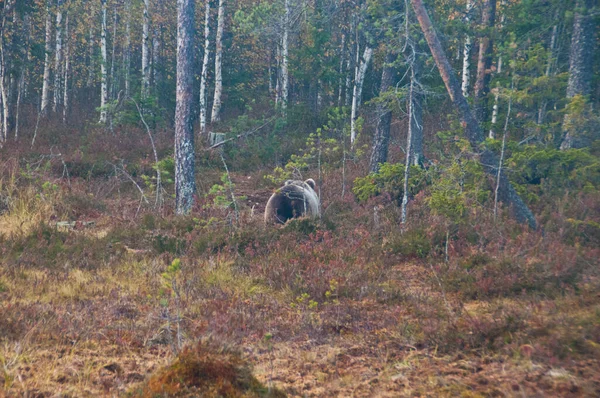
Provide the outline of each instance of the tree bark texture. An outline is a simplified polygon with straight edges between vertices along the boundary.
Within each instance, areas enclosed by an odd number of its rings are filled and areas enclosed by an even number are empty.
[[[569,60],[569,76],[567,88],[567,98],[572,98],[577,95],[588,96],[591,92],[593,72],[594,50],[595,45],[594,41],[596,33],[595,17],[589,13],[593,7],[598,5],[598,0],[577,0],[574,21]],[[560,147],[563,150],[581,146],[573,136],[571,131],[567,131]],[[564,126],[568,124],[570,115],[565,116]]]
[[[61,96],[60,90],[61,86],[61,79],[62,75],[61,71],[62,51],[62,22],[63,12],[62,8],[63,2],[62,0],[58,0],[57,5],[56,17],[55,32],[55,52],[54,75],[54,82],[53,91],[54,95],[53,108],[53,112],[58,112],[58,105],[60,104]]]
[[[351,145],[354,145],[356,138],[356,119],[357,119],[361,101],[363,84],[367,69],[373,54],[373,48],[368,46],[365,49],[356,74],[353,94],[351,116]]]
[[[191,110],[193,95],[193,72],[192,68],[194,16],[194,0],[177,0],[178,14],[177,39],[177,66],[175,132],[175,172],[176,214],[186,214],[190,212],[193,202],[193,197],[195,193],[195,178],[194,139]]]
[[[225,0],[219,0],[218,16],[217,25],[217,30],[215,42],[216,51],[215,54],[215,86],[212,111],[211,114],[211,122],[218,122],[222,119],[220,118],[222,89],[222,42],[225,19],[224,11],[225,5]]]
[[[143,16],[142,37],[142,88],[141,94],[143,99],[147,98],[149,94],[150,80],[150,45],[149,26],[150,22],[149,11],[149,0],[144,0]]]
[[[102,56],[101,65],[101,101],[100,105],[101,109],[100,114],[100,123],[107,123],[107,111],[106,107],[108,103],[108,85],[107,62],[107,45],[106,41],[107,27],[107,0],[101,0],[102,4],[102,8],[101,45],[101,58]]]
[[[482,23],[485,31],[480,39],[478,63],[477,68],[477,75],[474,90],[476,117],[481,124],[486,121],[488,116],[487,101],[487,96],[489,92],[489,86],[491,75],[491,71],[493,48],[493,41],[492,41],[496,10],[496,0],[485,0],[483,8]]]
[[[441,45],[421,0],[410,0],[439,71],[449,94],[459,113],[460,118],[465,128],[466,136],[473,148],[478,148],[484,139],[483,131],[477,123],[465,98],[462,94],[461,87]],[[536,228],[536,221],[530,210],[516,192],[504,174],[502,174],[498,182],[499,199],[508,206],[511,206],[515,217],[519,222],[527,222],[531,228]],[[480,155],[480,161],[489,175],[496,177],[495,169],[499,163],[496,155],[485,148]]]
[[[205,0],[205,9],[204,32],[204,52],[201,75],[200,90],[200,129],[202,134],[206,135],[207,113],[207,89],[206,91],[208,72],[208,67],[210,52],[210,0]]]
[[[281,71],[281,106],[285,113],[288,104],[289,90],[289,79],[288,64],[289,42],[290,16],[290,0],[285,0],[285,10],[283,26],[282,48]]]
[[[390,128],[392,116],[392,112],[385,103],[381,102],[377,104],[377,111],[378,119],[376,131],[374,136],[372,154],[370,160],[370,173],[377,173],[381,164],[387,162],[390,136]],[[385,57],[382,74],[382,79],[380,89],[380,95],[385,93],[392,87],[394,71],[393,65],[394,57],[392,53],[388,52]]]
[[[69,92],[68,88],[69,84],[70,62],[70,48],[71,46],[69,34],[69,15],[67,12],[65,23],[65,44],[64,65],[63,88],[63,123],[67,124],[66,123],[69,110]]]
[[[472,44],[472,40],[469,32],[465,37],[465,41],[463,49],[463,56],[462,79],[462,92],[465,97],[469,97],[468,96],[470,77],[470,59]],[[467,0],[466,11],[464,20],[466,25],[469,25],[471,20],[471,15],[474,4],[473,5],[473,0]]]
[[[130,88],[130,81],[131,47],[131,0],[125,0],[126,23],[125,30],[125,41],[123,51],[123,63],[125,94],[125,98],[129,97],[131,93]]]
[[[50,7],[50,0],[47,0],[47,6],[45,28],[45,49],[44,68],[42,89],[41,100],[41,110],[42,115],[46,116],[48,112],[49,102],[50,76],[50,57],[51,53],[52,25]]]

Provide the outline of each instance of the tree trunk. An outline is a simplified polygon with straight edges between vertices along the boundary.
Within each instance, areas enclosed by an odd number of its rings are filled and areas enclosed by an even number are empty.
[[[462,82],[462,90],[463,96],[468,97],[469,86],[470,76],[470,57],[472,45],[472,40],[469,32],[466,34],[463,52]],[[473,5],[473,0],[467,0],[466,11],[464,21],[466,25],[470,24],[471,15],[474,4]]]
[[[207,113],[207,89],[206,91],[207,81],[208,65],[209,61],[210,51],[210,0],[205,0],[204,42],[204,52],[201,75],[200,92],[200,126],[201,134],[206,135]]]
[[[131,93],[130,88],[130,80],[131,38],[131,0],[125,0],[126,17],[125,36],[125,40],[123,52],[123,62],[125,93],[125,98],[129,98]]]
[[[146,99],[149,95],[150,77],[150,47],[149,26],[150,22],[149,11],[149,0],[144,0],[143,18],[142,35],[142,92],[141,90],[142,99]]]
[[[289,90],[289,78],[288,63],[289,41],[290,17],[290,7],[289,0],[285,0],[285,6],[284,23],[283,21],[284,28],[282,40],[282,49],[281,72],[281,106],[284,113],[285,113],[288,104]]]
[[[342,34],[340,50],[340,56],[339,73],[338,90],[338,94],[337,107],[341,107],[342,103],[343,85],[344,60],[346,52],[345,49],[345,41],[346,35]]]
[[[474,90],[476,117],[480,124],[487,120],[488,113],[487,106],[487,96],[489,92],[490,72],[492,62],[493,40],[492,42],[494,23],[495,25],[496,0],[485,0],[484,5],[482,19],[482,25],[486,30],[480,40],[479,51],[479,55],[477,69],[477,76]]]
[[[390,135],[390,128],[392,116],[392,112],[386,104],[379,102],[377,106],[378,121],[375,135],[373,141],[373,149],[370,161],[370,172],[375,173],[379,171],[379,166],[387,161]],[[389,51],[385,57],[382,74],[382,79],[380,89],[380,95],[384,94],[392,87],[393,81],[393,66],[394,56]]]
[[[414,109],[415,111],[415,104],[414,100],[416,95],[416,81],[414,67],[414,60],[411,66],[411,77],[409,89],[408,106],[409,125],[408,127],[405,160],[404,180],[403,187],[403,196],[401,206],[401,224],[405,226],[407,215],[407,209],[409,190],[410,167],[411,165],[413,144],[412,140],[415,127],[419,128],[415,120]]]
[[[95,76],[95,61],[94,54],[95,50],[94,35],[93,25],[95,21],[92,21],[89,28],[88,56],[89,60],[88,69],[88,76],[86,84],[87,88],[91,88],[94,84]]]
[[[69,92],[68,87],[70,68],[70,48],[69,25],[69,16],[68,11],[66,15],[65,26],[65,37],[64,72],[64,76],[63,80],[64,84],[63,89],[63,123],[66,124],[68,112],[69,112]]]
[[[494,129],[496,125],[497,121],[498,114],[499,108],[499,102],[500,84],[498,81],[496,85],[496,90],[494,94],[494,103],[492,113],[491,125],[488,136],[489,138],[494,139],[495,137],[495,133]],[[498,57],[497,67],[496,74],[500,75],[502,71],[503,62],[502,53]],[[502,29],[504,24],[505,18],[505,13],[503,13],[501,17],[500,25],[500,29]],[[501,5],[504,5],[504,1],[501,1]]]
[[[478,149],[483,140],[484,134],[473,115],[465,98],[462,94],[461,87],[456,78],[453,70],[449,63],[421,0],[410,0],[439,71],[451,98],[458,110],[461,121],[465,127],[465,131],[467,138],[474,149]],[[536,221],[530,210],[518,195],[504,174],[502,174],[498,182],[499,199],[507,205],[512,206],[515,218],[520,222],[528,222],[531,228],[536,228]],[[480,156],[480,160],[486,172],[491,176],[495,176],[495,169],[498,162],[497,156],[489,150],[484,149]]]
[[[113,17],[113,30],[111,39],[112,43],[111,58],[110,79],[109,77],[110,84],[109,95],[110,100],[114,100],[116,97],[117,84],[115,74],[115,65],[116,59],[115,57],[116,53],[117,31],[117,23],[118,19],[117,8],[116,3],[115,3],[113,11],[114,12]]]
[[[101,106],[100,117],[99,123],[107,123],[107,111],[106,107],[108,103],[108,86],[107,63],[107,45],[106,41],[107,27],[107,0],[101,0],[102,4],[102,15],[101,38],[101,54],[102,58],[101,67],[101,101],[100,108]]]
[[[15,109],[15,124],[14,137],[16,141],[19,135],[20,119],[20,106],[25,93],[25,85],[28,72],[28,68],[22,68],[20,71],[16,104]],[[31,23],[30,16],[26,14],[23,18],[23,33],[22,35],[25,39],[25,44],[22,50],[22,60],[26,62],[31,62],[30,57]]]
[[[176,214],[188,214],[191,209],[195,192],[195,176],[194,139],[191,110],[193,95],[193,72],[192,68],[194,16],[194,0],[177,0],[178,14],[177,39],[177,79],[175,125],[175,172]]]
[[[552,73],[555,57],[554,51],[556,46],[556,42],[558,34],[558,25],[553,25],[552,32],[548,52],[548,58],[546,66],[545,75],[548,78]],[[547,104],[547,100],[543,99],[538,109],[537,124],[540,125],[543,123],[546,111]],[[557,18],[558,16],[558,12],[555,16]]]
[[[596,0],[577,0],[574,21],[569,60],[569,76],[567,90],[567,98],[572,98],[577,95],[587,96],[591,94],[593,70],[595,39],[595,15],[590,15],[590,11],[598,1]],[[564,150],[580,146],[576,141],[571,131],[567,131],[565,136],[561,144],[560,149]],[[570,116],[566,113],[563,127],[569,124]]]
[[[54,84],[53,91],[54,95],[53,110],[56,114],[58,106],[60,104],[61,96],[60,90],[61,86],[61,80],[62,72],[61,74],[62,48],[62,8],[63,2],[62,0],[58,0],[57,5],[56,19],[55,32],[55,52],[54,75]]]
[[[0,93],[1,111],[0,147],[8,139],[10,103],[9,98],[9,81],[8,64],[10,56],[7,52],[5,41],[10,35],[7,26],[7,15],[11,12],[10,8],[14,5],[9,1],[5,1],[3,5],[0,36]]]
[[[414,86],[410,94],[410,123],[409,128],[411,132],[411,144],[410,157],[411,165],[422,167],[424,159],[423,146],[423,107],[422,109],[423,94],[419,87],[419,78],[422,66],[417,55],[410,72],[414,75],[410,78]]]
[[[219,0],[218,16],[216,37],[215,68],[215,86],[212,111],[211,114],[211,122],[219,122],[220,120],[221,101],[222,91],[222,41],[225,18],[224,14],[225,0]]]
[[[358,69],[356,74],[354,87],[353,94],[351,116],[351,145],[353,146],[356,139],[356,120],[358,116],[358,111],[360,107],[362,93],[362,89],[366,72],[370,62],[373,52],[373,48],[367,46],[364,51],[363,57],[360,61],[360,65]]]
[[[158,98],[160,87],[159,83],[161,78],[160,68],[161,66],[160,56],[161,46],[161,36],[162,26],[157,26],[154,30],[153,36],[152,65],[152,86]]]
[[[50,7],[50,0],[47,0],[46,20],[45,25],[45,49],[44,68],[41,103],[41,107],[40,111],[43,116],[46,116],[48,112],[49,102],[50,76],[50,59],[51,49],[52,29],[52,25]]]

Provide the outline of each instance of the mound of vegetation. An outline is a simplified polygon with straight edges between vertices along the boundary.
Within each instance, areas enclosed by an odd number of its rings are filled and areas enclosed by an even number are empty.
[[[171,364],[159,370],[131,394],[132,397],[154,397],[158,396],[181,397],[285,397],[283,393],[278,390],[269,388],[260,383],[252,374],[249,364],[242,358],[238,352],[227,347],[219,346],[213,343],[200,342],[194,346],[185,348],[175,359]]]

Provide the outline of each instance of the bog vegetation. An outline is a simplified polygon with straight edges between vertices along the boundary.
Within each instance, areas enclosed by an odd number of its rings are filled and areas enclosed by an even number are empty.
[[[13,396],[420,396],[600,396],[600,155],[598,1],[518,1],[303,1],[13,0],[0,0],[0,395]],[[262,213],[271,194],[288,179],[314,179],[321,203],[320,218],[295,218],[280,226],[265,226]]]

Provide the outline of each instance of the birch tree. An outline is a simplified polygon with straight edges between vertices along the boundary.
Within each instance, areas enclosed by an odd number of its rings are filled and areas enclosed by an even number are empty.
[[[283,32],[281,50],[281,107],[285,115],[289,98],[289,75],[288,66],[289,46],[290,16],[291,12],[290,7],[290,0],[285,0],[285,8],[283,26]]]
[[[107,44],[106,40],[107,30],[107,0],[101,0],[102,5],[101,40],[101,54],[102,58],[101,63],[101,100],[100,123],[107,123],[107,111],[106,107],[108,103],[108,85],[107,62]]]
[[[147,98],[149,94],[150,80],[150,45],[149,26],[150,22],[149,11],[149,0],[144,0],[143,16],[142,35],[142,80],[141,95],[143,99]]]
[[[351,134],[350,138],[352,147],[354,145],[356,138],[356,121],[358,117],[358,111],[360,107],[363,86],[365,75],[373,54],[373,48],[367,45],[361,58],[356,73],[352,99],[351,120]]]
[[[66,15],[65,26],[65,42],[64,65],[63,88],[63,123],[67,124],[66,123],[69,110],[69,84],[70,62],[70,54],[71,40],[69,34],[69,16],[68,11]]]
[[[54,95],[53,108],[53,112],[57,113],[57,108],[60,102],[61,98],[60,87],[61,89],[61,78],[62,74],[60,69],[62,64],[62,29],[63,7],[63,0],[57,0],[57,5],[55,29],[55,51],[54,74],[54,84],[53,91]]]
[[[45,39],[45,51],[44,64],[43,81],[41,99],[41,104],[40,111],[42,115],[46,116],[48,112],[49,102],[50,76],[50,60],[51,52],[52,26],[50,6],[50,0],[47,0],[46,5]]]
[[[193,196],[195,192],[195,177],[194,140],[191,110],[193,90],[192,91],[193,79],[192,67],[193,41],[194,0],[177,0],[178,21],[177,32],[177,79],[175,125],[175,174],[176,214],[186,214],[190,212],[193,202]]]
[[[219,122],[220,120],[221,101],[222,91],[222,43],[224,24],[224,17],[225,0],[219,0],[217,28],[215,43],[216,46],[215,51],[215,86],[212,111],[211,114],[211,122]]]
[[[488,113],[487,106],[487,96],[489,92],[490,71],[492,60],[493,41],[492,40],[493,35],[492,32],[495,23],[496,5],[496,0],[485,0],[483,6],[482,25],[485,30],[479,42],[479,54],[477,68],[477,74],[474,91],[476,118],[481,123],[486,122]]]
[[[207,92],[206,87],[207,85],[208,67],[210,52],[210,0],[205,0],[204,36],[204,52],[201,75],[200,90],[200,129],[202,134],[206,134],[207,114]]]
[[[470,76],[470,60],[472,44],[472,41],[470,33],[466,33],[463,51],[462,81],[462,92],[465,97],[468,97],[469,86]],[[466,25],[469,26],[470,23],[472,10],[474,5],[473,0],[467,0],[465,17],[464,20]]]
[[[125,40],[123,52],[123,64],[124,78],[125,94],[125,98],[129,98],[131,94],[130,81],[131,50],[131,0],[125,0],[126,25],[125,28]]]

